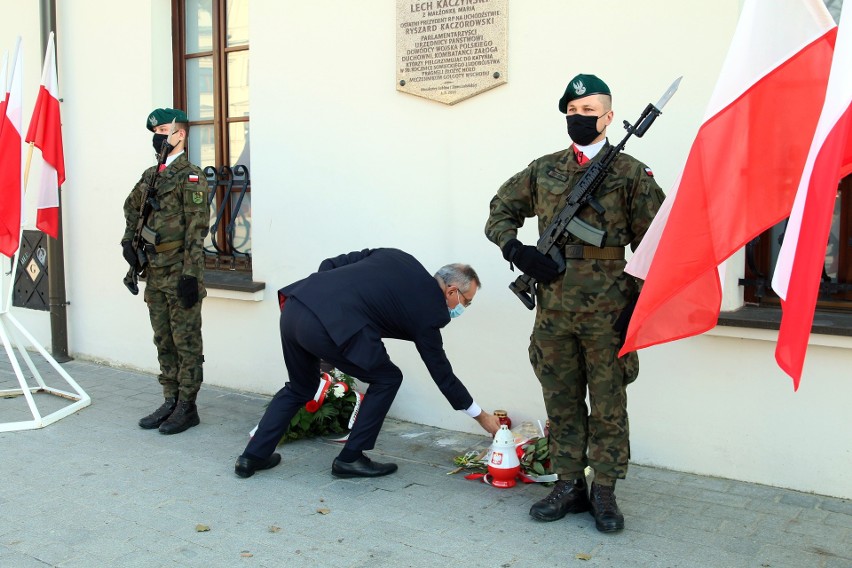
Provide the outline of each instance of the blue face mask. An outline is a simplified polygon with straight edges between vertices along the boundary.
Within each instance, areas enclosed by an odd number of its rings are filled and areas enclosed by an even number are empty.
[[[459,300],[457,304],[454,308],[448,308],[450,318],[453,319],[460,316],[464,313],[465,308],[462,301],[462,297],[460,291],[456,290],[457,295]]]

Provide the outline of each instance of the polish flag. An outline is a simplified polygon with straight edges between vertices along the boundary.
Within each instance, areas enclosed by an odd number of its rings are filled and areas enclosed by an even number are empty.
[[[782,299],[782,318],[775,355],[778,365],[793,379],[794,389],[798,389],[801,376],[820,283],[839,181],[847,175],[852,174],[852,71],[852,7],[846,5],[841,17],[825,102],[800,182],[772,281],[772,287]]]
[[[821,0],[746,0],[728,53],[707,110],[677,182],[626,270],[645,281],[620,354],[702,333],[716,326],[721,304],[719,265],[754,237],[788,216],[823,103],[837,28]]]
[[[0,120],[0,253],[12,258],[19,246],[21,227],[23,197],[22,160],[23,149],[21,136],[22,124],[22,82],[21,77],[23,70],[21,46],[18,38],[11,66],[9,86],[3,85],[5,89],[5,110]]]
[[[65,181],[65,172],[60,115],[57,74],[55,60],[54,33],[50,32],[44,63],[41,85],[25,141],[33,144],[42,151],[43,160],[41,184],[38,199],[38,207],[36,227],[53,238],[58,238],[59,224],[59,188]]]

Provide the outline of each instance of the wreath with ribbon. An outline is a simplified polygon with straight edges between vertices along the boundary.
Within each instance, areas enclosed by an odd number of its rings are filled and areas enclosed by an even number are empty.
[[[289,428],[282,439],[282,443],[294,440],[319,436],[342,442],[347,440],[365,395],[355,390],[355,380],[350,376],[336,369],[329,372],[321,372],[317,391],[312,400],[308,401],[296,414],[291,421]]]

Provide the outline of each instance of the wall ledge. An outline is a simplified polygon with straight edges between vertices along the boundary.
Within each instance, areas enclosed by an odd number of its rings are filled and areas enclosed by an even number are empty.
[[[781,312],[780,307],[769,307],[747,305],[733,311],[724,311],[720,313],[717,326],[709,331],[705,335],[772,341],[777,341],[777,332],[780,326]],[[817,311],[815,314],[809,344],[852,349],[852,314],[839,312]]]
[[[251,273],[234,271],[205,270],[204,282],[209,298],[215,298],[232,299],[248,301],[262,301],[264,297],[265,283],[253,281]]]

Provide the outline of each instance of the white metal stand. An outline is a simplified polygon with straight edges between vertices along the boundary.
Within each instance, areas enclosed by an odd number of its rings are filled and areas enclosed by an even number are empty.
[[[8,295],[3,294],[2,278],[0,278],[0,339],[20,385],[19,389],[0,390],[0,397],[23,395],[33,416],[33,420],[0,423],[0,432],[35,429],[42,428],[67,416],[91,404],[91,398],[41,345],[33,337],[9,311],[15,274],[17,270],[17,254],[14,255]],[[33,347],[56,371],[68,384],[74,393],[47,386],[27,350],[27,346]],[[47,393],[73,401],[73,403],[45,416],[40,415],[33,396],[34,393]],[[26,365],[38,386],[29,386],[18,359],[14,347]]]

